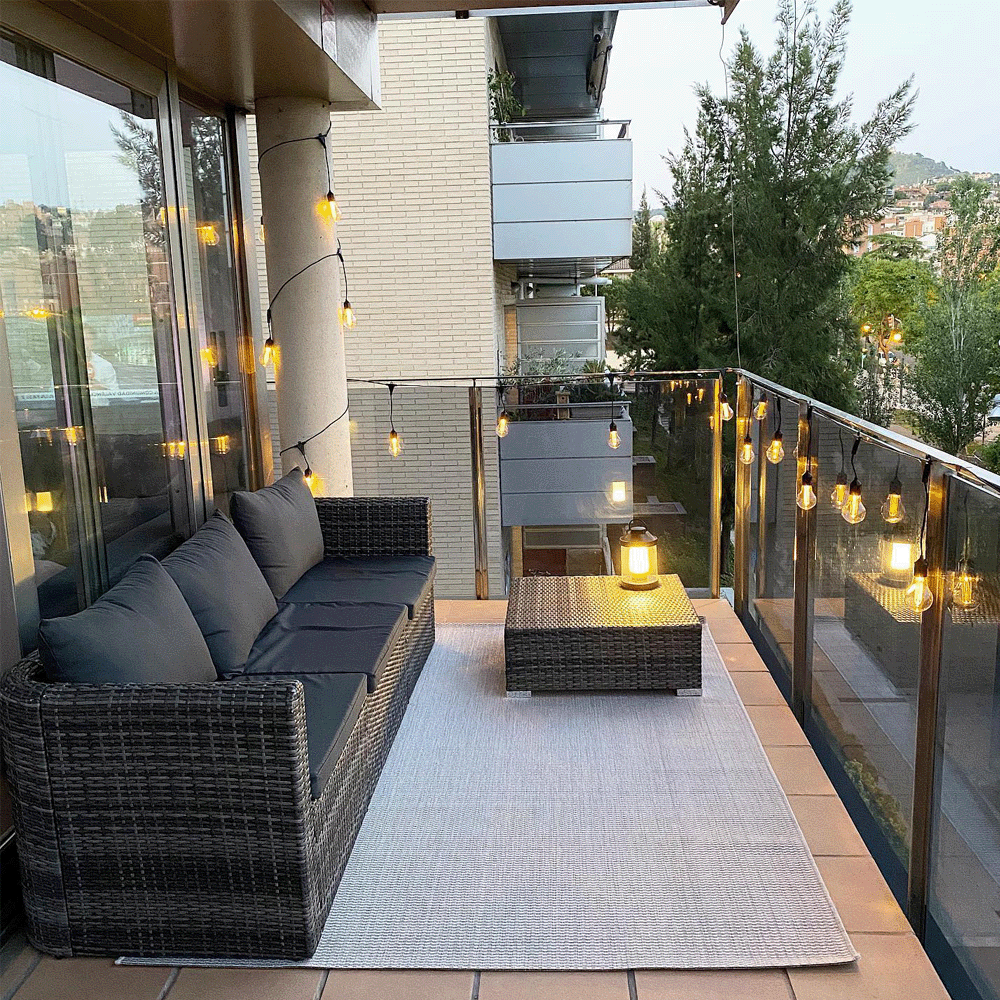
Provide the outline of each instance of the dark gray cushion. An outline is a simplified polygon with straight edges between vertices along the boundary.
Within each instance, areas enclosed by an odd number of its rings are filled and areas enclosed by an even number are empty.
[[[43,620],[39,628],[40,650],[49,680],[83,683],[175,683],[216,681],[216,672],[206,642],[184,597],[164,568],[151,556],[141,556],[120,581],[88,608],[72,616]]]
[[[231,499],[231,511],[233,522],[243,537],[275,597],[280,599],[303,574],[323,558],[323,541],[315,502],[300,469],[296,468],[273,485],[254,492],[235,492]]]
[[[247,665],[247,674],[362,673],[366,675],[368,692],[375,690],[388,662],[394,646],[405,626],[407,615],[404,605],[314,603],[284,605],[254,644]]]
[[[275,599],[246,544],[231,522],[217,511],[193,536],[163,560],[162,565],[177,585],[188,604],[204,636],[219,676],[232,677],[242,672],[254,642],[266,624],[278,611]]]
[[[320,798],[358,720],[365,701],[366,682],[363,674],[335,673],[331,674],[309,674],[293,675],[303,684],[306,710],[307,742],[311,789],[314,798]]]
[[[301,578],[284,596],[283,601],[289,603],[334,602],[358,602],[406,605],[410,619],[414,616],[415,610],[429,593],[434,578],[435,564],[433,556],[379,556],[373,557],[327,558],[307,571]]]

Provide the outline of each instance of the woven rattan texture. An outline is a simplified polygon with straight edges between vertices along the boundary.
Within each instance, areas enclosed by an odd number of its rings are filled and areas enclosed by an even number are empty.
[[[702,660],[701,623],[677,576],[661,576],[661,586],[651,591],[626,591],[614,577],[553,577],[519,578],[512,581],[505,631],[506,686],[510,691],[700,689]]]

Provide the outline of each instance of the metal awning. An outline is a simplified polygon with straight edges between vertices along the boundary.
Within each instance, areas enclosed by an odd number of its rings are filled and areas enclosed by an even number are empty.
[[[497,16],[509,13],[522,13],[571,12],[592,9],[615,11],[639,9],[656,9],[715,6],[722,10],[723,24],[727,21],[740,0],[620,0],[610,3],[605,0],[578,0],[572,3],[548,2],[544,0],[368,0],[368,6],[379,15],[414,16],[436,13],[461,13]],[[458,3],[465,4],[459,8]]]

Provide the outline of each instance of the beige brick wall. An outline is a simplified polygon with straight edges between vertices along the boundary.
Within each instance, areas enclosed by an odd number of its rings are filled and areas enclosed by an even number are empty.
[[[424,19],[412,21],[384,21],[379,24],[382,83],[382,111],[333,114],[331,140],[334,186],[344,216],[338,228],[348,268],[349,294],[359,325],[346,332],[349,378],[494,376],[504,340],[504,304],[511,301],[512,270],[493,266],[486,69],[494,62],[495,27],[487,20]],[[464,386],[443,386],[400,389],[396,393],[396,425],[405,442],[402,456],[393,460],[387,451],[388,413],[385,388],[356,385],[351,390],[352,454],[356,494],[430,495],[433,505],[439,596],[474,597],[474,558],[472,536],[472,491],[468,391]],[[490,386],[484,393],[484,432],[490,596],[503,596],[498,447],[494,432],[495,395]],[[261,217],[257,176],[252,177],[256,217]],[[255,132],[249,123],[251,163],[256,163]],[[266,284],[262,249],[258,256],[262,290]]]

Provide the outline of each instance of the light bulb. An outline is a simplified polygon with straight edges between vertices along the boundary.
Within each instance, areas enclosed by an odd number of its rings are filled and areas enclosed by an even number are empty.
[[[894,343],[899,343],[902,341],[903,337],[902,331],[898,330],[893,331],[891,338]]]
[[[687,406],[691,406],[693,401],[693,397],[692,392],[688,391],[686,395],[687,395]]]
[[[978,602],[976,590],[978,579],[972,559],[964,558],[960,562],[953,581],[952,590],[952,603],[956,606],[963,609],[972,609],[976,607]]]
[[[357,319],[356,315],[349,301],[345,299],[343,305],[339,311],[340,323],[346,328],[352,328],[356,325]]]
[[[208,246],[216,246],[219,242],[219,235],[217,226],[214,224],[207,223],[196,227],[199,239],[204,244]]]
[[[40,491],[36,493],[35,504],[35,510],[40,513],[48,513],[52,512],[54,508],[53,499],[53,495],[51,491]]]
[[[319,477],[315,475],[315,474],[307,464],[304,474],[304,481],[310,491],[314,496],[318,494],[319,484]]]
[[[272,337],[268,336],[265,341],[263,347],[260,357],[260,362],[262,366],[267,366],[273,363],[276,353],[276,346]]]
[[[216,348],[210,345],[201,349],[200,354],[205,363],[210,367],[217,367],[218,363],[218,356]]]
[[[747,465],[751,465],[755,458],[755,453],[751,436],[748,433],[744,439],[739,452],[739,459],[742,464]]]
[[[722,419],[725,421],[729,421],[734,417],[734,412],[732,407],[728,400],[727,396],[723,393],[720,397],[720,403]]]
[[[506,437],[509,431],[509,416],[505,410],[499,414],[496,424],[496,435],[501,438]]]
[[[394,457],[398,457],[401,452],[401,439],[398,433],[395,429],[392,429],[389,434],[388,439],[388,445],[389,453]]]
[[[698,401],[701,402],[703,401],[705,393],[705,387],[698,387]]]
[[[627,487],[625,481],[616,481],[612,483],[611,494],[612,502],[617,504],[624,503],[627,498]]]
[[[342,218],[342,214],[335,196],[332,190],[328,190],[326,197],[326,201],[328,205],[331,218],[333,222],[338,222]]]
[[[761,396],[756,405],[754,413],[755,418],[759,421],[763,421],[767,415],[768,403],[766,396]]]
[[[840,472],[837,477],[835,485],[831,493],[831,502],[836,509],[842,509],[847,498],[848,490],[848,481],[844,472]]]
[[[782,435],[780,431],[776,431],[766,451],[766,457],[771,464],[777,464],[781,462],[785,454],[783,443]]]
[[[862,501],[862,493],[860,481],[856,477],[852,482],[845,502],[841,508],[841,515],[847,523],[855,525],[861,523],[866,517],[866,508]]]
[[[796,498],[796,502],[798,507],[803,510],[811,510],[816,506],[817,500],[813,478],[810,472],[806,471],[802,476]]]
[[[933,595],[930,589],[927,577],[928,568],[926,559],[922,556],[914,563],[912,579],[904,594],[904,603],[913,611],[921,613],[929,608],[933,603]]]
[[[621,438],[614,421],[611,421],[609,428],[608,440],[608,444],[611,449],[619,449],[621,442]]]
[[[898,478],[894,478],[890,485],[887,497],[883,502],[880,509],[881,515],[884,521],[890,524],[895,524],[904,520],[906,515],[905,508],[901,498],[901,484]]]
[[[264,219],[262,215],[260,219],[259,237],[262,244],[266,243],[266,235]]]

